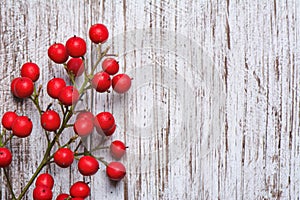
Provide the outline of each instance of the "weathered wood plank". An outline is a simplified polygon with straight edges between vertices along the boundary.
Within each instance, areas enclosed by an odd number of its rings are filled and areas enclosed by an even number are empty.
[[[298,20],[300,4],[297,0],[240,2],[235,0],[172,1],[168,0],[120,1],[45,1],[41,0],[25,1],[11,1],[7,0],[0,3],[0,39],[1,81],[2,85],[0,112],[17,109],[19,114],[28,114],[36,125],[30,139],[14,139],[9,146],[15,155],[10,172],[17,194],[24,184],[20,179],[28,180],[41,158],[41,147],[46,145],[38,126],[39,120],[30,101],[19,102],[13,99],[9,92],[10,81],[19,74],[19,70],[22,64],[30,59],[37,62],[42,68],[40,83],[45,83],[53,76],[66,76],[61,68],[49,61],[47,54],[47,47],[54,42],[63,42],[73,34],[87,38],[87,32],[90,25],[97,22],[105,23],[110,31],[110,39],[106,45],[110,45],[113,52],[118,53],[122,72],[126,72],[134,77],[132,90],[125,96],[113,94],[108,95],[92,93],[82,104],[89,106],[96,113],[103,110],[112,111],[115,115],[118,127],[116,134],[112,139],[124,139],[129,147],[127,155],[122,160],[126,165],[128,172],[126,179],[117,184],[113,184],[108,181],[103,166],[95,177],[87,179],[91,182],[92,192],[91,199],[259,199],[299,199],[299,180],[300,94],[299,41],[300,25]],[[56,176],[55,195],[62,191],[67,191],[71,183],[83,178],[75,172],[76,164],[69,169],[62,170],[53,166],[48,170]],[[1,170],[0,189],[1,199],[10,199]],[[95,54],[89,52],[97,49],[89,42],[87,58],[90,65],[96,60]],[[42,103],[44,109],[51,100],[44,91]],[[66,137],[72,134],[71,130],[65,133]],[[32,190],[25,199],[31,199]],[[107,159],[113,160],[108,154]]]

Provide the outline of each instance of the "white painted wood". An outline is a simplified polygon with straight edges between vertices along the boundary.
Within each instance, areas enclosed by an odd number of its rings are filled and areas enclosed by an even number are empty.
[[[30,59],[40,65],[42,72],[39,82],[44,84],[53,76],[65,76],[62,68],[50,62],[47,56],[47,47],[54,42],[63,42],[74,34],[86,38],[89,26],[98,22],[105,23],[110,31],[110,38],[106,45],[110,45],[113,52],[118,53],[122,72],[130,73],[133,77],[133,88],[127,95],[105,94],[93,94],[83,101],[96,113],[103,110],[112,111],[116,118],[118,126],[117,132],[108,142],[113,139],[124,139],[129,147],[127,155],[123,160],[128,170],[126,178],[116,185],[107,180],[103,166],[94,177],[88,179],[93,190],[90,199],[274,199],[299,199],[299,154],[300,112],[299,89],[300,85],[299,54],[299,4],[298,0],[276,1],[258,1],[244,2],[232,0],[222,1],[218,0],[180,1],[162,0],[124,1],[44,1],[40,0],[24,1],[15,1],[5,0],[0,3],[0,17],[1,103],[0,112],[17,109],[19,114],[27,114],[33,119],[35,126],[31,137],[27,139],[15,139],[8,146],[15,153],[10,174],[17,194],[42,158],[41,149],[46,143],[39,128],[39,120],[30,101],[19,102],[13,99],[9,90],[11,80],[19,74],[20,65]],[[83,179],[76,171],[76,163],[69,169],[62,169],[52,166],[48,171],[54,174],[56,181],[54,194],[64,191],[75,181]],[[10,199],[1,170],[0,189],[1,199]],[[94,63],[96,48],[88,42],[89,47],[87,57],[88,63]],[[51,101],[43,91],[43,108]],[[33,186],[25,199],[31,199]],[[71,130],[65,133],[65,139],[72,134]]]

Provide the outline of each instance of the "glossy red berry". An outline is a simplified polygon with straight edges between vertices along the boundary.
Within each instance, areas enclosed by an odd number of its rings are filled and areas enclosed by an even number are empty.
[[[12,131],[15,136],[22,138],[26,137],[30,135],[33,127],[32,121],[26,116],[18,116],[14,121],[12,125]]]
[[[86,52],[86,44],[85,40],[80,37],[75,36],[70,38],[69,38],[66,43],[66,47],[68,54],[72,57],[83,57]]]
[[[52,110],[47,110],[46,112],[42,113],[41,118],[41,124],[44,129],[48,131],[56,131],[60,126],[61,120],[59,115],[56,111]]]
[[[94,124],[92,120],[87,118],[80,118],[76,120],[73,127],[75,133],[80,136],[83,137],[90,135],[93,132],[94,128]]]
[[[60,92],[58,98],[59,100],[63,105],[70,106],[74,104],[76,104],[79,99],[79,95],[80,96],[78,91],[75,87],[71,86],[67,86],[63,88]]]
[[[109,34],[108,30],[106,26],[102,24],[95,24],[91,26],[89,30],[89,35],[90,39],[93,43],[100,44],[98,43],[103,43],[108,39],[109,35]]]
[[[26,77],[22,77],[18,79],[17,79],[14,84],[14,91],[12,92],[16,97],[21,98],[26,98],[32,95],[32,94],[34,90],[34,85],[31,79]]]
[[[21,68],[21,76],[24,77],[30,78],[33,82],[37,81],[40,75],[40,70],[37,64],[36,64],[32,62],[28,62],[24,64],[23,64]]]
[[[114,181],[119,181],[124,178],[124,177],[126,174],[126,169],[124,165],[122,163],[118,162],[112,162],[108,164],[106,168],[106,173],[109,178],[110,179]]]
[[[10,90],[11,88],[11,93],[15,96],[16,96],[15,89],[16,82],[21,78],[19,77],[15,78],[14,78],[11,83]]]
[[[46,173],[42,173],[44,174],[40,174],[37,178],[35,184],[37,186],[45,186],[49,188],[50,189],[52,189],[54,185],[54,181],[53,177],[50,174]]]
[[[110,75],[116,75],[114,74],[118,73],[119,69],[119,63],[113,58],[106,58],[102,63],[102,67],[103,71],[104,71]]]
[[[79,181],[75,183],[70,187],[70,195],[73,197],[87,198],[90,194],[90,188],[87,183],[86,183],[82,181]]]
[[[66,168],[70,166],[71,166],[72,162],[73,164],[74,159],[74,155],[73,151],[72,151],[68,148],[61,148],[57,150],[54,155],[54,162],[59,166],[62,168]]]
[[[91,156],[84,156],[82,157],[81,157],[78,163],[78,169],[81,174],[85,176],[91,176],[97,173],[98,169],[99,169],[99,165],[98,160]]]
[[[52,45],[51,45],[48,50],[48,55],[50,59],[56,63],[60,64],[65,63],[68,59],[69,55],[68,55],[66,47],[62,44],[60,43],[56,43]]]
[[[59,94],[62,89],[66,87],[66,81],[65,83],[64,79],[60,78],[54,78],[50,80],[47,84],[47,92],[49,96],[55,99],[58,99]]]
[[[92,112],[88,111],[83,111],[79,113],[78,113],[76,117],[76,121],[77,120],[81,118],[84,118],[94,121],[94,116]]]
[[[126,152],[126,148],[125,144],[121,141],[120,140],[116,140],[112,142],[110,146],[110,151],[112,155],[114,158],[119,159],[124,156],[124,155]]]
[[[115,120],[113,116],[110,112],[101,112],[95,116],[95,118],[94,123],[97,129],[99,129],[103,131],[107,131],[112,128],[115,124]]]
[[[0,147],[0,168],[8,167],[11,163],[12,161],[12,156],[11,152],[8,148],[2,147]]]
[[[131,79],[128,75],[124,74],[119,74],[115,76],[114,76],[112,80],[112,87],[115,92],[120,93],[124,93],[128,91],[130,89],[131,85]]]
[[[69,196],[69,194],[63,193],[59,194],[56,198],[56,200],[66,200]]]
[[[97,92],[103,93],[104,92],[108,91],[109,87],[110,89],[111,83],[111,78],[109,74],[105,72],[99,72],[95,74],[93,78],[91,83],[93,88],[95,88]]]
[[[114,133],[116,129],[116,125],[113,125],[113,127],[107,130],[102,130],[105,135],[107,136],[111,136],[113,133],[114,135]],[[99,133],[99,129],[97,129],[98,131]]]
[[[2,118],[2,124],[5,129],[10,130],[12,129],[12,125],[14,121],[18,116],[15,112],[9,111],[7,112],[5,112]]]
[[[52,200],[53,194],[51,189],[45,186],[37,186],[33,191],[33,199],[36,200]]]
[[[85,68],[84,67],[84,63],[82,59],[83,58],[71,58],[67,63],[67,67],[68,71],[74,75],[76,77],[81,76],[83,73]]]

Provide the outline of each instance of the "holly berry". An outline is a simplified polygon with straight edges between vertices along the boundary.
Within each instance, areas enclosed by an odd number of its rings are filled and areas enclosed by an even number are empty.
[[[72,198],[69,200],[84,200],[84,198],[76,197]]]
[[[10,150],[4,147],[0,147],[0,168],[8,167],[11,163],[12,161],[12,155]]]
[[[65,63],[68,59],[69,56],[66,48],[63,44],[59,43],[54,43],[56,44],[51,45],[48,50],[48,55],[50,59],[56,63],[60,64]]]
[[[28,62],[24,64],[23,64],[21,68],[21,75],[22,77],[26,77],[30,78],[33,82],[37,81],[40,75],[40,70],[37,64],[36,64],[32,62]]]
[[[49,96],[55,99],[58,99],[59,94],[62,89],[66,87],[66,81],[65,83],[64,79],[60,78],[54,78],[50,80],[47,84],[47,92]]]
[[[102,63],[102,69],[107,73],[110,75],[116,75],[114,74],[118,73],[119,69],[119,63],[113,58],[106,58]]]
[[[83,57],[86,52],[86,44],[85,40],[79,37],[75,36],[70,38],[69,38],[66,43],[66,48],[69,55],[73,57]]]
[[[61,148],[57,150],[54,155],[54,162],[59,166],[62,168],[66,168],[70,166],[71,166],[72,162],[73,164],[74,158],[74,153],[68,148]]]
[[[56,131],[60,126],[61,120],[59,115],[56,111],[52,110],[47,110],[46,112],[42,113],[41,118],[41,124],[44,129],[48,131]]]
[[[110,136],[114,133],[116,129],[116,125],[112,125],[114,126],[108,130],[102,130],[103,132],[106,136]],[[98,128],[98,130],[99,130],[99,129]]]
[[[95,120],[94,123],[97,129],[104,130],[102,131],[107,131],[112,128],[115,124],[115,120],[113,116],[110,112],[101,112],[95,116]]]
[[[112,80],[112,87],[115,92],[120,93],[124,93],[128,91],[130,89],[131,85],[131,79],[128,75],[124,74],[119,74],[115,76],[114,76]]]
[[[16,96],[15,89],[16,82],[20,79],[20,77],[16,77],[18,78],[15,78],[12,80],[10,88],[13,95]]]
[[[79,118],[84,118],[94,121],[94,116],[92,112],[88,111],[83,111],[77,114],[79,115],[76,116],[76,120],[81,119]]]
[[[78,169],[81,174],[85,176],[90,176],[95,175],[99,168],[99,164],[98,162],[94,157],[90,156],[84,156],[82,157],[81,157],[78,163]]]
[[[12,125],[12,131],[15,136],[22,138],[26,137],[30,135],[33,127],[32,121],[26,116],[18,116],[14,121]]]
[[[14,85],[13,91],[12,92],[16,97],[21,98],[26,98],[30,96],[31,96],[34,90],[34,85],[31,79],[26,77],[22,77],[20,78],[19,78],[13,83]]]
[[[111,78],[109,74],[105,72],[99,72],[95,74],[91,82],[92,86],[92,87],[96,89],[96,91],[101,93],[105,92],[110,88],[111,84]]]
[[[76,120],[73,127],[75,133],[80,136],[87,136],[91,134],[93,132],[94,128],[94,124],[92,120],[87,118],[80,118]]]
[[[121,141],[120,140],[116,140],[112,142],[110,146],[110,151],[113,157],[117,159],[120,159],[126,152],[126,148],[125,144]]]
[[[86,183],[82,181],[79,181],[75,183],[70,187],[70,194],[72,197],[87,198],[90,194],[90,188],[87,183]]]
[[[68,71],[72,73],[75,77],[81,76],[83,74],[84,70],[84,63],[82,59],[80,58],[72,58],[67,62],[67,66],[66,66]]]
[[[7,113],[6,111],[2,117],[2,124],[5,129],[10,130],[12,129],[12,125],[14,121],[18,116],[15,112],[9,111]]]
[[[100,44],[98,43],[103,43],[108,39],[109,35],[109,34],[108,30],[106,26],[102,24],[95,24],[91,26],[89,30],[89,35],[90,39],[93,43]]]
[[[59,194],[56,198],[56,200],[66,200],[69,196],[69,194],[63,193]]]
[[[126,174],[126,169],[124,165],[122,163],[118,162],[112,162],[108,164],[106,168],[106,173],[109,178],[110,179],[114,181],[120,181]]]
[[[35,185],[38,186],[45,186],[51,189],[52,189],[54,185],[54,181],[53,177],[49,174],[48,173],[44,173],[42,174],[41,174],[37,177]]]
[[[39,185],[41,186],[37,186],[33,191],[33,199],[36,200],[52,200],[53,194],[50,188],[45,186]]]
[[[78,91],[75,87],[71,86],[67,86],[62,89],[61,90],[58,97],[59,100],[63,105],[70,106],[74,104],[79,100],[79,96],[80,96]]]

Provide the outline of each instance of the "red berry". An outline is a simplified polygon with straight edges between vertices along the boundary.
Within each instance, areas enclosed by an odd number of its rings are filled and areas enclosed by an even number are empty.
[[[107,91],[110,88],[111,84],[111,78],[109,74],[105,72],[99,72],[95,74],[93,78],[91,83],[93,88],[95,88],[97,92],[98,92],[102,93]]]
[[[18,116],[15,112],[9,111],[7,112],[5,112],[2,118],[2,123],[3,127],[7,129],[7,130],[11,130],[12,129],[12,125],[14,121]]]
[[[90,194],[90,188],[87,183],[80,181],[79,181],[75,183],[70,187],[70,195],[73,197],[87,198]]]
[[[82,137],[90,135],[93,131],[94,130],[94,126],[93,121],[87,118],[80,118],[76,120],[73,127],[74,131],[77,135],[82,136]]]
[[[32,121],[26,116],[18,116],[14,121],[12,125],[12,131],[15,136],[22,138],[26,137],[30,135],[33,127]]]
[[[75,36],[70,38],[69,38],[66,43],[66,48],[69,55],[73,57],[79,57],[84,56],[84,55],[86,52],[86,44],[85,40],[79,37]]]
[[[0,168],[8,167],[11,163],[12,161],[12,155],[10,150],[4,147],[0,147]]]
[[[74,104],[76,104],[79,99],[79,93],[77,89],[75,87],[71,86],[67,86],[63,88],[60,92],[58,98],[59,100],[63,105],[70,106]]]
[[[97,129],[104,131],[107,131],[112,128],[115,124],[115,120],[113,116],[110,112],[102,112],[96,115],[94,123]]]
[[[117,159],[120,159],[126,152],[126,148],[125,144],[122,141],[116,140],[112,142],[110,146],[110,151],[113,157]]]
[[[56,131],[60,126],[61,120],[59,115],[56,111],[52,110],[48,110],[42,114],[41,117],[41,124],[44,129],[48,131]]]
[[[51,45],[48,50],[48,55],[50,59],[56,63],[61,64],[61,63],[65,63],[68,59],[69,55],[68,55],[66,47],[62,44],[60,43],[56,43],[52,45]]]
[[[64,79],[60,78],[54,78],[50,80],[47,84],[47,92],[49,96],[55,99],[58,99],[59,94],[62,89],[66,87],[66,81],[65,83]]]
[[[56,198],[56,200],[66,200],[69,196],[69,194],[63,193],[59,194]]]
[[[44,174],[40,174],[37,178],[35,184],[37,186],[45,186],[49,188],[50,189],[52,189],[54,185],[54,181],[53,177],[50,174],[46,173],[42,173]]]
[[[84,200],[84,198],[76,197],[72,198],[69,200]]]
[[[45,186],[37,186],[33,191],[33,199],[36,200],[52,200],[53,194],[50,188],[49,188]]]
[[[108,130],[102,130],[103,132],[106,136],[110,136],[114,133],[116,129],[116,125],[113,126],[113,127]],[[99,128],[98,130],[97,128],[98,132],[102,133],[101,132],[100,130],[99,132]]]
[[[128,91],[130,89],[131,85],[131,79],[128,75],[124,74],[119,74],[115,76],[114,76],[112,80],[112,86],[114,91],[118,93],[124,93]]]
[[[30,78],[33,82],[37,81],[40,75],[40,70],[37,64],[36,64],[32,62],[28,62],[24,64],[23,64],[21,68],[21,75],[22,77],[26,77]]]
[[[94,157],[90,156],[84,156],[82,157],[81,157],[78,163],[78,169],[81,174],[85,176],[90,176],[96,174],[99,168],[99,164],[97,160]]]
[[[57,150],[54,155],[54,162],[59,166],[62,168],[66,168],[70,166],[73,163],[74,159],[74,155],[73,151],[72,151],[68,148],[61,148]]]
[[[11,87],[10,88],[13,95],[16,96],[15,89],[16,82],[21,78],[19,77],[15,78],[14,78],[11,83]]]
[[[110,75],[116,75],[114,74],[118,73],[119,69],[119,63],[113,58],[106,58],[102,63],[102,69],[107,73]]]
[[[106,173],[109,178],[114,181],[120,181],[126,174],[126,169],[124,165],[122,163],[118,162],[112,162],[108,164],[106,168]]]
[[[84,67],[84,63],[82,59],[80,58],[71,58],[67,63],[67,67],[68,71],[72,73],[76,77],[81,76],[83,73],[85,68]]]
[[[109,34],[108,30],[105,25],[101,24],[95,24],[91,26],[89,30],[89,34],[90,40],[94,43],[98,44],[99,43],[104,43],[108,38]]]
[[[22,77],[18,79],[17,79],[15,83],[14,84],[14,88],[13,93],[16,97],[21,98],[26,98],[32,95],[32,94],[34,90],[34,85],[31,79],[26,77]]]
[[[93,121],[94,121],[94,116],[92,112],[88,111],[83,111],[77,114],[79,115],[76,116],[76,120],[81,119],[79,118],[84,118],[89,119]]]

